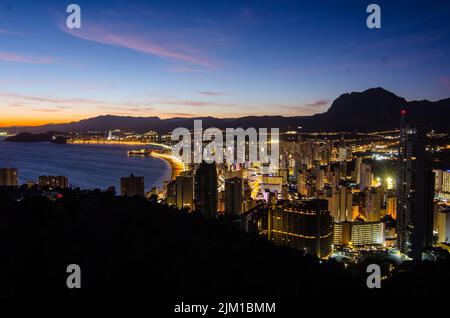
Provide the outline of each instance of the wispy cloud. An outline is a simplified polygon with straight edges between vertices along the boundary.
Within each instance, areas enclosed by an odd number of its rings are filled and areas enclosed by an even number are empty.
[[[13,35],[28,35],[25,33],[13,31],[8,30],[0,28],[0,34]]]
[[[326,99],[321,99],[314,102],[302,105],[282,105],[277,108],[282,109],[288,111],[282,115],[293,116],[291,115],[302,116],[307,116],[323,112],[328,104],[329,106],[330,101]]]
[[[199,94],[207,96],[212,96],[223,95],[223,93],[215,91],[200,91]]]
[[[227,107],[239,107],[239,105],[215,102],[209,102],[198,100],[172,98],[160,99],[151,99],[145,98],[141,100],[135,100],[109,101],[86,98],[67,98],[40,96],[23,94],[12,92],[0,92],[0,99],[5,107],[17,108],[18,107],[23,107],[27,110],[38,112],[58,112],[63,110],[88,109],[95,109],[97,114],[107,113],[121,115],[156,115],[161,114],[168,117],[173,116],[181,116],[184,110],[188,112],[194,108],[199,110],[202,114],[212,108],[219,109],[223,109]],[[173,113],[169,111],[173,109]]]
[[[311,103],[304,105],[307,107],[322,107],[328,105],[330,101],[326,99],[321,99],[316,101],[312,103]]]
[[[196,115],[188,113],[175,112],[173,113],[165,113],[160,116],[165,118],[178,117],[185,117],[189,118],[198,117],[198,115]]]
[[[105,25],[99,24],[84,25],[82,29],[68,29],[65,25],[59,24],[61,30],[75,37],[94,42],[130,49],[139,52],[168,59],[189,63],[195,65],[201,66],[208,69],[213,69],[217,67],[218,63],[194,47],[192,47],[174,38],[170,43],[166,41],[162,41],[158,42],[153,39],[149,39],[149,36],[138,35],[137,32],[127,33],[126,28],[121,28],[113,29]]]
[[[34,64],[51,64],[56,62],[56,59],[52,57],[45,57],[37,56],[23,55],[13,52],[4,51],[0,51],[0,61],[19,63]]]
[[[94,99],[76,98],[63,98],[39,96],[7,92],[0,92],[0,99],[2,99],[5,106],[17,107],[18,105],[35,107],[31,110],[38,110],[42,111],[51,109],[55,111],[59,110],[70,109],[76,107],[84,107],[115,110],[118,109],[125,109],[128,111],[133,110],[137,112],[140,111],[144,112],[149,110],[149,108],[141,107],[144,103],[127,101],[121,102],[112,102]]]
[[[58,112],[62,111],[61,109],[49,108],[34,108],[36,109],[31,109],[31,111],[38,112],[50,113],[53,112]]]

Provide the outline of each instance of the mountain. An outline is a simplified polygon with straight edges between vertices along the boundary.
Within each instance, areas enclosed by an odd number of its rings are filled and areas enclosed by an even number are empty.
[[[104,131],[118,129],[127,131],[144,132],[151,130],[165,133],[179,127],[193,128],[193,119],[201,119],[203,123],[203,128],[216,127],[221,129],[242,127],[269,128],[280,128],[280,131],[285,131],[292,127],[297,127],[301,126],[303,131],[372,131],[398,128],[400,121],[400,111],[406,108],[409,119],[432,125],[433,128],[439,131],[450,131],[448,123],[450,116],[450,98],[434,102],[426,100],[409,102],[393,93],[381,88],[372,88],[362,92],[355,92],[343,94],[336,99],[325,113],[318,114],[311,116],[295,116],[291,117],[277,116],[250,116],[238,118],[219,118],[209,117],[161,119],[157,117],[138,117],[106,115],[64,124],[51,124],[34,127],[11,127],[7,129],[16,132],[29,132],[38,133],[50,131],[69,132]]]
[[[54,132],[40,133],[34,134],[27,132],[23,132],[16,135],[7,137],[4,141],[11,142],[44,142],[51,141],[53,138]]]

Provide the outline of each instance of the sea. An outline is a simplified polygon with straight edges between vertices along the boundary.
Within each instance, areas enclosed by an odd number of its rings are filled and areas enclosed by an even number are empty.
[[[17,168],[20,184],[30,181],[37,182],[39,175],[60,175],[69,177],[69,185],[83,189],[93,189],[97,188],[104,190],[112,186],[116,187],[116,192],[120,192],[120,178],[130,176],[130,174],[144,177],[146,192],[153,187],[161,187],[164,180],[171,180],[171,168],[167,162],[159,158],[127,156],[127,150],[145,147],[140,146],[101,144],[56,144],[48,142],[4,142],[5,137],[0,137],[0,168],[8,167]]]

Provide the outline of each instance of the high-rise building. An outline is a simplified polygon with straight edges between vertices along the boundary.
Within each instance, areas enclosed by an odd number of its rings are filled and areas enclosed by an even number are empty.
[[[369,222],[376,222],[380,220],[381,216],[381,200],[382,202],[381,193],[376,188],[372,188],[371,190],[367,189],[365,192],[365,209],[366,220]]]
[[[320,169],[319,170],[317,173],[315,181],[315,190],[318,191],[322,190],[324,186],[325,175],[325,171]]]
[[[180,209],[186,208],[192,211],[194,207],[193,204],[193,178],[194,177],[190,176],[181,175],[176,177],[175,182],[175,190],[176,206]]]
[[[373,178],[371,165],[368,163],[363,163],[361,164],[360,177],[359,183],[360,187],[360,190],[363,191],[366,189],[370,188],[372,183],[372,178]]]
[[[242,207],[243,209],[243,197],[242,193],[243,189],[243,180],[240,178],[234,177],[236,178],[226,179],[225,182],[225,213],[229,215],[239,215],[243,212]]]
[[[298,172],[297,175],[297,192],[298,192],[300,196],[307,196],[307,188],[306,177],[306,173],[304,172]]]
[[[217,213],[218,194],[217,185],[217,172],[215,163],[210,163],[202,162],[196,170],[195,177],[195,189],[194,193],[195,197],[195,209],[201,212],[204,216],[208,218],[215,217]]]
[[[333,217],[335,222],[352,221],[353,217],[353,196],[351,190],[345,187],[340,187],[334,191],[332,195],[330,204],[329,209]]]
[[[441,208],[436,211],[435,223],[434,228],[438,234],[438,242],[441,243],[450,243],[450,209],[447,207],[443,208]]]
[[[268,223],[268,239],[273,241],[278,245],[285,246],[304,251],[311,254],[314,254],[322,258],[328,257],[332,251],[333,225],[332,218],[327,207],[328,204],[326,200],[315,199],[313,200],[307,200],[279,205],[269,208]]]
[[[356,183],[359,183],[361,178],[362,159],[361,157],[357,157],[355,161],[355,179]]]
[[[397,205],[396,201],[397,201],[395,196],[388,196],[386,200],[386,214],[389,215],[394,219],[396,219],[397,215]]]
[[[399,250],[417,260],[421,260],[423,250],[432,246],[433,209],[434,184],[435,180],[425,151],[425,130],[423,126],[414,126],[406,125],[405,120],[406,111],[402,111],[402,122],[399,148],[398,167],[397,190],[397,242]]]
[[[18,186],[18,172],[16,168],[0,168],[0,186]]]
[[[140,176],[135,176],[132,174],[128,177],[121,178],[121,195],[124,196],[133,196],[137,195],[144,196],[144,177]]]
[[[433,170],[433,171],[435,175],[435,192],[438,199],[446,201],[450,200],[450,170],[446,170],[436,169],[437,170]]]
[[[64,176],[40,176],[38,182],[40,188],[46,188],[53,189],[58,188],[63,189],[68,188],[69,184],[68,182],[68,178]]]

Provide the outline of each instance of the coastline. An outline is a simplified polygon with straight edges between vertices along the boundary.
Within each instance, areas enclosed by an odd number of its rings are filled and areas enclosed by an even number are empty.
[[[37,182],[40,175],[58,175],[67,176],[71,185],[85,189],[97,189],[105,190],[112,186],[120,190],[120,178],[129,176],[131,173],[145,177],[145,190],[149,191],[154,187],[161,188],[166,180],[171,180],[171,169],[166,163],[153,159],[141,160],[137,158],[127,158],[126,149],[132,149],[132,146],[106,145],[89,145],[75,144],[59,145],[48,142],[33,143],[23,142],[3,142],[4,137],[0,137],[0,167],[13,167],[18,169],[20,185],[29,181]]]
[[[155,153],[157,152],[152,152],[150,156],[164,160],[170,165],[171,169],[171,180],[175,180],[175,178],[181,174],[181,172],[185,170],[184,168],[184,164],[177,158],[173,156],[165,154]]]

